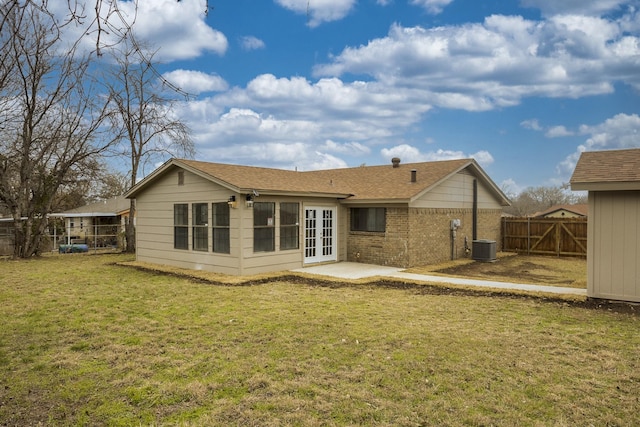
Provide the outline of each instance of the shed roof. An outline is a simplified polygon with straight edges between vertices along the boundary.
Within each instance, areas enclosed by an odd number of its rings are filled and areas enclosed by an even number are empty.
[[[302,172],[278,169],[205,162],[181,159],[172,159],[163,165],[129,191],[125,196],[129,198],[134,198],[159,176],[176,167],[183,168],[228,188],[238,193],[283,194],[335,197],[355,202],[375,201],[400,202],[409,202],[461,170],[466,169],[483,182],[503,205],[509,205],[509,200],[473,159],[464,159],[444,161],[401,164],[396,168],[391,165],[367,166]],[[415,171],[416,181],[412,183],[412,171]]]
[[[614,190],[640,190],[640,149],[626,149],[622,150],[615,150],[583,152],[580,157],[570,181],[572,190],[591,190],[595,191]]]
[[[588,216],[588,204],[563,204],[561,205],[555,205],[543,211],[538,212],[532,215],[532,217],[542,217],[562,210],[574,213],[575,214],[583,216]]]
[[[123,196],[118,196],[113,198],[86,205],[59,213],[54,213],[49,216],[68,217],[86,217],[93,216],[91,217],[104,216],[116,216],[119,214],[128,212],[130,205],[130,201]]]

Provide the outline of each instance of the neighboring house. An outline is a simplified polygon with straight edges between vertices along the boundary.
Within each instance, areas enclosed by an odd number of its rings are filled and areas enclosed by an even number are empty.
[[[125,196],[136,199],[137,215],[137,260],[146,262],[239,275],[294,269],[314,263],[344,261],[352,261],[402,267],[425,265],[464,255],[473,238],[499,240],[502,207],[509,204],[508,199],[475,161],[469,159],[400,165],[399,158],[389,165],[303,172],[173,159],[164,164],[130,190]]]
[[[589,152],[582,153],[570,182],[573,191],[589,191],[588,200],[589,209],[587,262],[588,264],[587,293],[589,297],[640,302],[640,149]]]
[[[93,248],[112,247],[121,247],[120,230],[129,214],[130,200],[121,195],[110,199],[90,204],[63,212],[50,214],[49,218],[62,218],[64,223],[62,235],[57,235],[57,227],[52,227],[56,232],[57,244],[66,244],[83,243]]]
[[[549,208],[543,211],[535,213],[532,217],[535,218],[586,218],[588,214],[588,204],[575,204],[571,205],[556,205]]]

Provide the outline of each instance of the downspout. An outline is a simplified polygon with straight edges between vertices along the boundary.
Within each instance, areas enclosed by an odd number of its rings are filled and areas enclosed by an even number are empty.
[[[473,209],[472,218],[472,241],[477,240],[477,232],[478,210],[478,188],[477,181],[475,178],[473,181],[473,204],[472,211]]]

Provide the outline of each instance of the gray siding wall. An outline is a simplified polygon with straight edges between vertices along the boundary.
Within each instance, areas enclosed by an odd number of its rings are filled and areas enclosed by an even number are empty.
[[[618,192],[589,192],[588,251],[588,296],[598,298],[640,302],[640,191],[622,191]]]

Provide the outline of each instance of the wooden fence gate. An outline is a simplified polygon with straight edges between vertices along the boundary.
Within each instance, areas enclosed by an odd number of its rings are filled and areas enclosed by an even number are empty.
[[[587,218],[567,219],[507,218],[503,218],[502,227],[503,251],[533,254],[564,256],[587,256]]]

